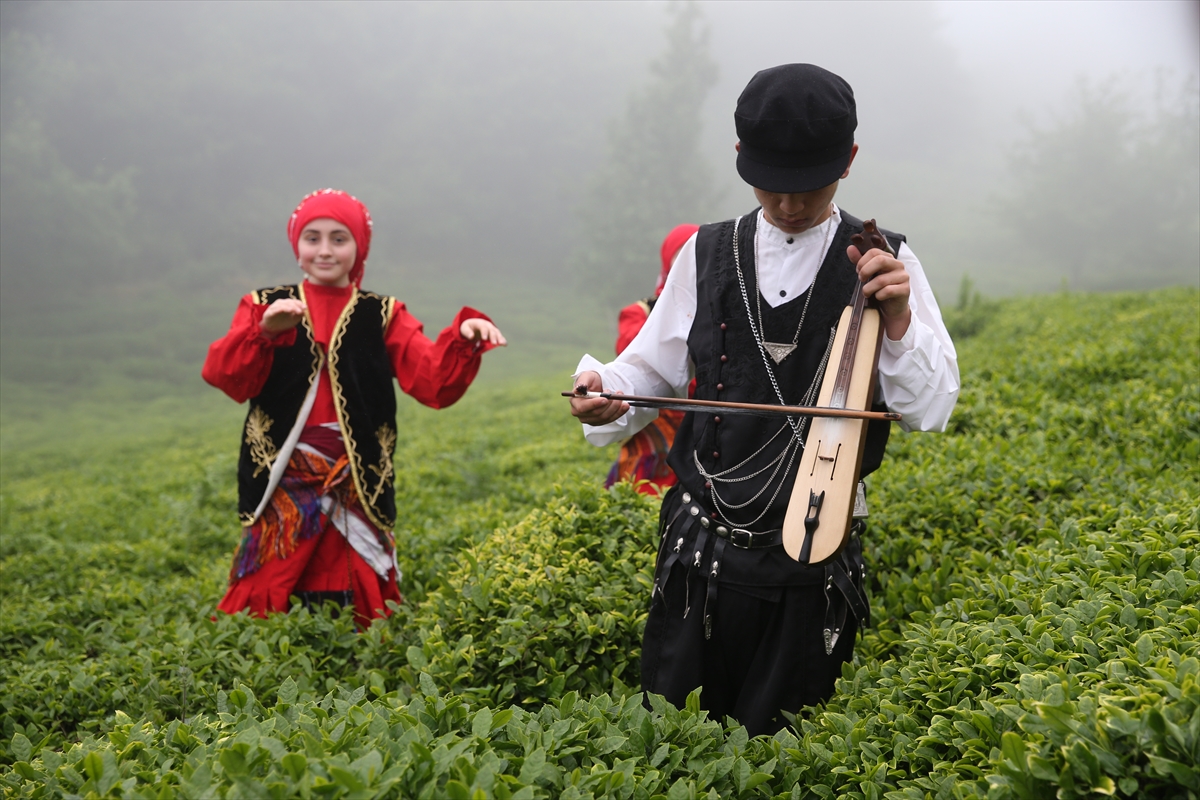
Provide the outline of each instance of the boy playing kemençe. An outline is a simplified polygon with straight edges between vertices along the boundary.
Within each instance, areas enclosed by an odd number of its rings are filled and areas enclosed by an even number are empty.
[[[261,289],[242,298],[228,333],[211,345],[202,373],[205,380],[239,402],[250,400],[238,466],[239,512],[244,531],[231,570],[229,589],[217,608],[227,614],[247,610],[258,616],[288,610],[292,594],[308,606],[330,600],[353,609],[359,627],[390,613],[386,601],[401,602],[393,530],[396,514],[392,468],[397,429],[393,376],[404,391],[425,405],[440,409],[458,401],[478,372],[482,352],[507,343],[496,326],[482,313],[465,307],[434,342],[424,336],[421,324],[396,299],[360,289],[371,241],[372,220],[364,204],[345,192],[326,188],[306,196],[289,218],[287,233],[305,280],[300,284]]]
[[[856,106],[851,88],[842,78],[811,64],[789,64],[758,72],[739,97],[735,114],[739,174],[753,189],[761,208],[738,219],[704,226],[685,244],[643,329],[615,361],[605,364],[585,355],[574,382],[593,391],[683,397],[694,365],[697,399],[784,405],[815,405],[839,317],[861,276],[864,294],[879,302],[884,332],[876,397],[903,416],[906,430],[943,430],[955,405],[959,384],[956,354],[920,263],[900,235],[888,234],[895,257],[875,248],[862,255],[849,241],[863,224],[832,203],[840,180],[849,176],[855,154]],[[695,412],[687,415],[677,434],[668,460],[679,480],[663,500],[656,575],[642,653],[642,688],[681,706],[690,691],[702,686],[701,703],[715,718],[734,717],[753,735],[774,733],[786,724],[786,714],[828,699],[867,614],[860,540],[861,522],[836,563],[815,567],[793,561],[783,549],[781,531],[810,418],[787,419]],[[573,398],[572,409],[589,441],[600,446],[628,437],[654,417],[655,411],[601,398]],[[888,433],[888,423],[870,423],[860,476],[880,466]],[[850,580],[834,581],[836,570]]]

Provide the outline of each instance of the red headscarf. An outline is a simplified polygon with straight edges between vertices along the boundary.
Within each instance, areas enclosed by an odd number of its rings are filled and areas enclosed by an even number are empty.
[[[343,191],[327,188],[312,192],[304,197],[288,219],[287,234],[298,259],[298,244],[301,233],[310,222],[316,219],[329,218],[341,223],[349,230],[356,243],[356,260],[348,277],[353,284],[360,287],[370,247],[373,222],[366,206],[356,198]]]
[[[661,271],[656,284],[655,297],[660,296],[675,257],[684,244],[698,231],[699,226],[692,224],[682,224],[677,226],[667,235],[662,244],[660,253],[662,264]]]

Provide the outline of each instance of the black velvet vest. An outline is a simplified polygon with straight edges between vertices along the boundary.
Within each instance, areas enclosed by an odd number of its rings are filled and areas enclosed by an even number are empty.
[[[701,226],[696,245],[697,277],[697,309],[688,340],[689,354],[695,369],[697,399],[770,404],[779,404],[750,325],[735,266],[733,247],[734,220]],[[806,292],[775,308],[761,302],[765,340],[791,343],[809,294],[813,292],[795,350],[780,365],[771,364],[786,405],[797,405],[815,380],[819,390],[821,362],[845,306],[851,302],[857,274],[846,253],[852,234],[862,231],[862,222],[844,212],[813,285]],[[683,487],[702,501],[710,513],[716,509],[710,490],[695,464],[697,457],[707,473],[714,474],[742,463],[766,444],[781,426],[781,418],[688,412],[675,438],[668,460]],[[800,458],[798,454],[785,474],[772,476],[773,468],[743,482],[724,483],[718,488],[725,505],[749,503],[735,512],[738,520],[752,520],[770,506],[752,530],[763,531],[782,527]],[[757,211],[742,217],[738,229],[738,252],[748,300],[754,314],[758,288],[754,266]],[[890,428],[888,422],[870,422],[860,476],[873,472],[881,464]],[[790,429],[777,436],[762,452],[728,478],[751,474],[779,455],[791,435]],[[905,237],[883,230],[895,251]]]
[[[348,455],[354,485],[366,515],[379,529],[392,530],[396,515],[393,476],[393,458],[396,440],[396,408],[392,367],[383,339],[395,307],[395,299],[356,289],[334,326],[326,358],[338,421]],[[251,399],[244,429],[238,473],[239,515],[244,525],[250,524],[269,483],[271,467],[297,419],[310,384],[317,379],[323,355],[321,346],[313,340],[311,322],[307,315],[298,328],[295,344],[275,350],[271,372],[260,394]],[[292,285],[257,290],[254,301],[263,305],[284,298],[303,299],[302,286]]]

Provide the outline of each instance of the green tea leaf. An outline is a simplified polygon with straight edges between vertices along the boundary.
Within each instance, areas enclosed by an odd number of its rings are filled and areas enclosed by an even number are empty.
[[[307,770],[307,760],[303,754],[297,753],[289,753],[283,757],[280,761],[281,766],[288,775],[295,781],[300,781]]]
[[[1149,633],[1143,633],[1138,639],[1135,645],[1136,652],[1139,662],[1146,664],[1150,661],[1154,648],[1154,644],[1153,639]]]
[[[13,735],[11,745],[11,752],[17,761],[28,761],[32,750],[32,745],[27,737],[23,734],[18,732]]]
[[[104,773],[104,763],[101,754],[94,750],[87,753],[82,762],[83,768],[89,779],[98,782]]]
[[[528,755],[525,758],[520,770],[519,778],[522,783],[529,784],[534,783],[541,774],[546,762],[546,754],[544,748],[538,747]]]
[[[235,777],[246,775],[248,771],[245,756],[239,751],[233,748],[228,748],[220,751],[219,761],[228,775]]]
[[[492,729],[493,717],[492,711],[486,707],[479,710],[474,716],[472,722],[472,731],[473,735],[482,738],[486,737]]]
[[[1021,737],[1010,731],[1004,733],[1001,738],[1001,750],[1004,758],[1016,765],[1020,766],[1024,766],[1025,762],[1025,744]]]

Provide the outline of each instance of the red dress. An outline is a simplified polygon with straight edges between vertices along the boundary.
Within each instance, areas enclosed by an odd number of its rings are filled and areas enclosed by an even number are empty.
[[[322,515],[322,533],[299,542],[286,557],[267,561],[255,572],[233,580],[217,609],[232,614],[247,609],[256,616],[289,610],[289,596],[296,592],[352,592],[356,619],[364,627],[371,619],[390,614],[385,601],[402,602],[394,568],[384,579],[354,550],[337,528]],[[481,354],[492,346],[463,339],[458,331],[463,321],[487,316],[466,306],[434,342],[423,335],[423,325],[398,303],[383,339],[401,390],[433,409],[449,406],[463,395],[479,370]],[[210,346],[201,376],[239,403],[258,395],[267,381],[277,348],[295,344],[295,329],[270,338],[259,328],[266,305],[256,304],[251,294],[241,300],[228,333]],[[328,371],[321,370],[317,394],[300,441],[335,459],[345,452],[339,435],[332,433],[327,423],[338,424]],[[306,282],[304,289],[315,340],[326,350],[336,323],[354,287],[331,287]]]

